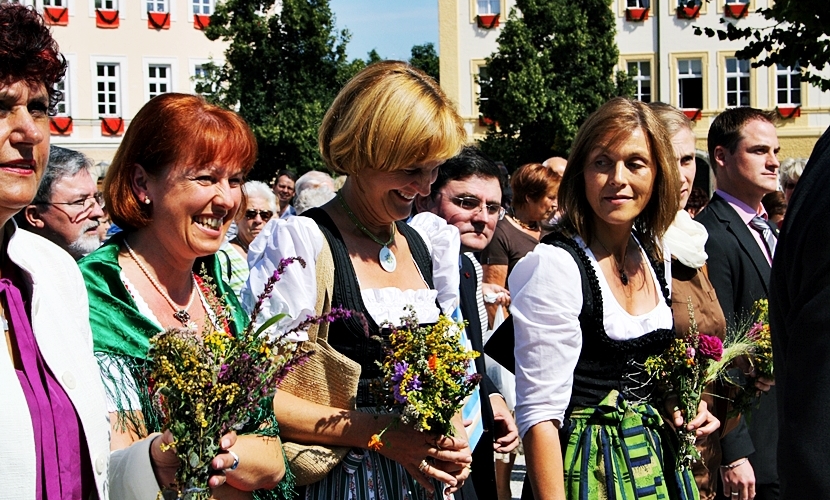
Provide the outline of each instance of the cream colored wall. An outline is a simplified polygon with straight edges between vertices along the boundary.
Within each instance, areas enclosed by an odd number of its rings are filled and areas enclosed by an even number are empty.
[[[694,35],[693,26],[720,28],[723,12],[722,1],[705,3],[698,20],[682,20],[677,18],[673,6],[677,0],[652,0],[649,19],[643,22],[630,22],[625,19],[625,0],[612,0],[611,8],[616,17],[617,39],[621,60],[644,59],[644,55],[654,54],[655,63],[652,69],[652,98],[677,105],[676,69],[673,62],[680,55],[691,53],[704,54],[705,71],[704,108],[701,119],[694,125],[699,145],[705,151],[705,140],[711,120],[724,109],[724,56],[734,54],[743,44]],[[465,118],[471,138],[477,138],[486,130],[479,126],[473,85],[474,63],[487,57],[497,49],[496,39],[502,29],[482,30],[470,22],[475,3],[468,0],[440,0],[439,48],[441,59],[441,85],[450,96],[458,101],[460,114]],[[782,148],[781,158],[792,156],[808,156],[818,138],[830,125],[830,93],[805,84],[802,89],[802,117],[782,121],[778,130]],[[752,106],[770,110],[775,107],[774,90],[774,73],[767,68],[752,69],[751,92]],[[765,21],[755,13],[756,8],[767,7],[772,0],[752,0],[749,17],[735,21],[739,27],[764,25]],[[505,0],[502,16],[502,27],[510,9],[515,7],[515,0]]]
[[[127,126],[132,118],[147,100],[147,63],[162,63],[171,65],[172,91],[190,93],[193,89],[191,79],[193,64],[205,62],[211,57],[221,61],[226,44],[220,41],[212,42],[205,37],[203,32],[194,28],[191,1],[170,0],[171,22],[168,30],[149,29],[145,1],[120,0],[119,27],[115,29],[97,29],[93,0],[69,0],[69,26],[52,26],[53,34],[69,63],[69,85],[70,113],[73,119],[73,133],[69,136],[52,136],[52,143],[83,151],[97,161],[110,161],[122,138],[102,136],[97,109],[93,75],[97,62],[120,62],[122,115]]]

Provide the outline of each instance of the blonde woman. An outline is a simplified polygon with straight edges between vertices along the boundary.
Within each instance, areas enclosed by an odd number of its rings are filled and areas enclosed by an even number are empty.
[[[407,305],[413,307],[421,323],[435,322],[441,312],[451,313],[457,305],[459,240],[457,228],[432,215],[432,231],[415,230],[401,221],[409,216],[416,195],[428,196],[441,164],[460,150],[466,138],[462,123],[452,104],[432,79],[406,63],[389,61],[368,66],[343,88],[324,118],[319,135],[320,150],[329,169],[348,178],[334,200],[291,219],[271,221],[250,248],[251,275],[243,296],[247,306],[284,257],[300,256],[308,262],[305,267],[290,265],[265,306],[265,318],[282,311],[298,322],[315,309],[317,282],[315,262],[324,244],[331,249],[335,268],[332,304],[364,312],[371,335],[387,335],[379,326],[386,320],[398,325]],[[385,444],[378,452],[366,449],[372,435],[385,428],[394,417],[369,413],[375,405],[368,387],[380,373],[375,361],[383,360],[382,344],[366,336],[357,318],[330,326],[328,343],[362,366],[356,412],[323,406],[280,391],[274,401],[283,437],[301,443],[347,446],[353,449],[326,478],[307,487],[305,499],[425,499],[459,488],[469,474],[471,451],[459,418],[454,438],[418,432],[411,425],[394,425],[384,435]]]

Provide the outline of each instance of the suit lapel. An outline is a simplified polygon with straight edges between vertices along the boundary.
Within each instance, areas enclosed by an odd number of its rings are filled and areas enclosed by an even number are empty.
[[[727,230],[735,236],[745,255],[752,263],[756,270],[764,288],[765,294],[768,294],[768,289],[770,273],[770,265],[765,254],[758,244],[751,232],[751,230],[743,221],[736,211],[726,200],[715,194],[710,204],[719,220],[724,223]]]

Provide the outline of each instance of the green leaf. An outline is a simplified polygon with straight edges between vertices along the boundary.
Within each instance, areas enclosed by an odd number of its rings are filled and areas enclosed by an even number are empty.
[[[270,318],[266,321],[258,328],[254,334],[254,338],[258,337],[269,328],[287,316],[288,315],[284,313],[280,313]]]

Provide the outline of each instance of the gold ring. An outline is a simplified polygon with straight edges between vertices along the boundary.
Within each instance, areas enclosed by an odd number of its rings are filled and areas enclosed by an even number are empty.
[[[420,463],[418,467],[418,469],[421,473],[422,472],[429,466],[429,464],[426,459],[423,459]]]

